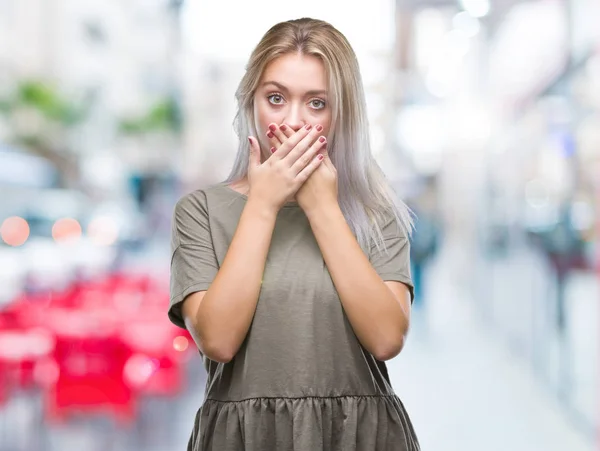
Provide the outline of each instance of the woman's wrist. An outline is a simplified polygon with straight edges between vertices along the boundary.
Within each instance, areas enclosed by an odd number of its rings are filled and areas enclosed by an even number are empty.
[[[245,209],[253,215],[263,220],[270,221],[274,222],[278,213],[279,209],[277,206],[271,205],[259,198],[249,195],[248,198]]]
[[[328,203],[323,203],[310,207],[303,207],[304,212],[308,219],[310,224],[321,222],[327,223],[329,221],[344,217],[338,202],[337,201],[333,201]]]

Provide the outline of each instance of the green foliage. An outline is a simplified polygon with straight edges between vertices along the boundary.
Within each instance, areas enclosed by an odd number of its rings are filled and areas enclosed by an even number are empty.
[[[121,132],[125,134],[134,135],[149,133],[157,131],[163,131],[178,132],[180,129],[179,112],[177,104],[174,99],[168,98],[154,104],[147,113],[140,117],[124,119],[120,121],[119,127]]]
[[[0,113],[6,114],[23,107],[28,107],[33,108],[40,112],[46,119],[57,122],[65,126],[71,126],[81,121],[85,114],[84,109],[75,105],[74,103],[62,97],[55,88],[43,82],[31,80],[27,80],[19,83],[12,97],[8,99],[0,99]]]

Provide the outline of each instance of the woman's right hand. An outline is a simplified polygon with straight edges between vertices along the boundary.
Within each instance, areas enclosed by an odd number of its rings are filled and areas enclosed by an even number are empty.
[[[276,212],[282,207],[289,198],[293,196],[308,178],[322,162],[324,156],[316,154],[325,144],[318,139],[322,128],[318,126],[314,127],[304,126],[287,139],[278,149],[271,148],[272,155],[261,164],[261,151],[258,141],[255,137],[249,137],[250,144],[249,167],[248,171],[249,193],[248,198],[254,202],[261,202],[268,208]]]

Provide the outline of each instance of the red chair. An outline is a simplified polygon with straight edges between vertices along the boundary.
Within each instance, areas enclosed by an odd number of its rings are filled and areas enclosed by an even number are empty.
[[[122,424],[131,424],[135,417],[135,396],[123,377],[123,370],[129,354],[128,349],[118,336],[115,318],[108,317],[106,312],[62,309],[54,308],[49,312],[48,321],[57,334],[56,348],[54,358],[59,371],[56,382],[50,386],[45,394],[45,403],[46,415],[50,421],[64,421],[69,414],[77,412],[90,413],[109,413]]]
[[[63,421],[72,413],[93,413],[106,412],[124,424],[129,424],[135,419],[138,396],[147,395],[172,396],[180,393],[185,383],[185,365],[194,347],[190,336],[168,322],[165,312],[168,306],[168,285],[146,275],[116,273],[90,281],[79,281],[61,292],[47,293],[19,298],[0,313],[0,403],[11,393],[6,389],[13,384],[23,387],[35,385],[42,387],[46,417],[50,422]],[[47,338],[44,346],[40,335]]]

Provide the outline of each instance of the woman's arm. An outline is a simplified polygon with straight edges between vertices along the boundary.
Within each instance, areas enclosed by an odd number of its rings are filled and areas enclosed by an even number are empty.
[[[256,307],[266,260],[276,219],[276,211],[250,199],[243,210],[239,223],[222,265],[208,290],[191,294],[184,302],[182,311],[185,323],[202,353],[212,360],[226,363],[230,361],[237,352],[249,329]]]
[[[410,295],[406,286],[399,282],[384,282],[375,270],[362,250],[347,223],[337,203],[329,203],[326,208],[310,211],[307,215],[344,309],[355,333],[363,346],[378,360],[388,360],[396,356],[402,349],[409,326],[410,316]]]

